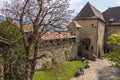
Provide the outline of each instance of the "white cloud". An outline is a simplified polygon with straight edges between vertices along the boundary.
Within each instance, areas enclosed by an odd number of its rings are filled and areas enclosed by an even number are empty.
[[[120,0],[117,0],[117,4],[120,5]]]

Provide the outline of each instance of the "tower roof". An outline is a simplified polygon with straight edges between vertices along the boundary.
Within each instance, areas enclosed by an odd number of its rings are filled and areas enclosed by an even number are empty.
[[[69,28],[82,28],[82,26],[80,24],[79,25],[77,21],[73,21],[69,24]]]
[[[103,16],[101,12],[98,10],[92,5],[88,2],[79,13],[75,18],[75,20],[86,19],[93,19],[98,18],[102,20],[103,21],[105,21]]]
[[[106,21],[107,25],[120,25],[120,7],[112,7],[110,8],[109,8],[105,11],[103,13],[104,17]]]

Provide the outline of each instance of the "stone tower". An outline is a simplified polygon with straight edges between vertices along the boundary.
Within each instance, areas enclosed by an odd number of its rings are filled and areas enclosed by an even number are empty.
[[[81,45],[78,48],[79,52],[78,50],[78,55],[81,55],[89,58],[95,60],[97,58],[99,58],[103,56],[104,52],[104,37],[105,25],[105,21],[103,16],[101,12],[98,10],[92,5],[88,2],[79,13],[74,19],[75,22],[76,20],[78,24],[82,26],[83,27],[79,30],[80,34],[79,34],[81,38],[80,41],[81,41]]]

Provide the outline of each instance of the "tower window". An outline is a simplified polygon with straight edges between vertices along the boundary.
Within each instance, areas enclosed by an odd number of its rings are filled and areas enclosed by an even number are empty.
[[[92,28],[94,28],[94,24],[92,24]]]
[[[110,18],[109,21],[112,22],[114,21],[114,18]]]

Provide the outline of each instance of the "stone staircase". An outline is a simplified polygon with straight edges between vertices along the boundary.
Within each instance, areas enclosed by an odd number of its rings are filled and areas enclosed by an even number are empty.
[[[96,61],[97,57],[98,56],[96,56],[94,51],[88,50],[89,51],[84,51],[85,54],[83,54],[84,56],[91,60]]]

